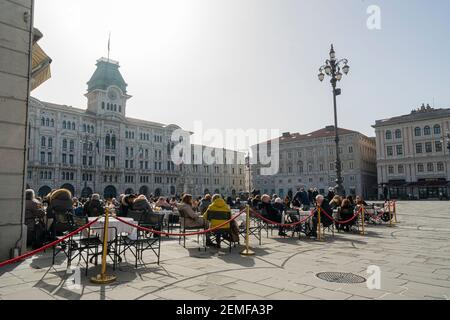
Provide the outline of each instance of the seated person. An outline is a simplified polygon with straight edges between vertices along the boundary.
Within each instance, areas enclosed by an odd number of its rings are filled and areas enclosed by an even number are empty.
[[[50,193],[48,197],[48,205],[46,214],[47,220],[47,226],[50,226],[51,234],[52,239],[57,235],[65,231],[68,231],[69,225],[60,224],[56,225],[54,220],[57,214],[64,214],[68,213],[73,214],[73,210],[72,195],[70,191],[66,189],[58,189]]]
[[[286,209],[286,208],[285,204],[284,204],[282,199],[278,197],[278,198],[275,199],[273,206],[274,207],[280,212],[281,215]]]
[[[84,208],[84,215],[88,216],[89,217],[96,217],[100,216],[104,214],[104,205],[102,201],[100,199],[100,195],[95,193],[93,194],[92,194],[90,199],[85,203]]]
[[[279,210],[272,205],[270,196],[266,194],[264,194],[261,198],[261,208],[262,214],[265,218],[274,222],[281,223],[282,219],[282,215]],[[279,231],[278,235],[281,236],[286,236],[286,234],[282,226],[279,226]]]
[[[251,206],[252,208],[257,210],[261,209],[262,204],[261,203],[261,197],[258,195],[257,195],[253,197],[251,201]],[[268,195],[269,199],[268,201],[270,202],[270,195],[269,197]]]
[[[38,223],[44,231],[45,229],[44,220],[45,216],[45,212],[39,200],[35,198],[34,190],[28,188],[25,193],[25,197],[26,201],[25,206],[25,224],[27,227],[27,245],[33,245],[33,241],[35,241],[35,236],[34,232],[38,232],[37,231],[36,227]]]
[[[83,207],[76,197],[75,196],[72,200],[74,213],[75,216],[82,216],[84,215],[84,211]]]
[[[177,204],[177,206],[179,213],[182,218],[181,221],[182,225],[186,228],[203,228],[208,226],[204,218],[195,212],[192,207],[192,195],[188,194],[184,194],[181,203]]]
[[[122,197],[121,196],[120,204],[118,212],[118,216],[123,217],[127,217],[128,213],[128,211],[132,208],[133,202],[137,195],[129,194]]]
[[[314,214],[311,220],[312,220],[312,231],[311,236],[316,237],[317,237],[318,212],[318,208],[320,207],[321,213],[320,217],[321,221],[321,223],[325,228],[330,226],[332,224],[332,220],[323,213],[324,210],[330,217],[332,217],[333,211],[323,195],[317,195],[315,201],[316,199],[316,207],[313,212]]]
[[[215,194],[212,198],[212,203],[208,208],[203,215],[203,218],[208,221],[210,221],[210,228],[216,227],[222,224],[231,218],[231,211],[229,206],[219,194]],[[226,229],[230,229],[231,239],[225,239],[230,241],[237,242],[239,241],[239,232],[238,227],[234,219],[231,224],[229,223],[225,224],[220,228]],[[216,239],[217,247],[220,248],[220,242],[221,238],[220,234],[216,234]],[[210,232],[205,236],[207,236],[207,240],[206,244],[209,246],[213,244],[210,239]],[[209,217],[213,214],[223,215],[223,218],[219,218],[217,217],[213,218]]]
[[[344,199],[340,208],[339,209],[339,220],[342,221],[347,221],[353,217],[354,215],[354,211],[348,199]],[[351,231],[350,230],[350,227],[354,224],[356,219],[344,224],[336,224],[337,230],[342,229],[347,232]]]
[[[339,208],[341,205],[341,201],[342,203],[341,197],[337,195],[335,195],[332,200],[331,200],[329,204],[331,208],[332,209],[334,210]]]
[[[356,206],[359,206],[364,205],[365,207],[369,205],[363,200],[364,199],[360,196],[356,196],[356,202],[355,200]]]
[[[159,198],[155,204],[155,207],[158,207],[164,210],[172,210],[173,208],[167,201],[167,199],[163,197],[159,197]]]
[[[150,204],[145,195],[140,195],[134,199],[132,203],[132,210],[137,211],[141,211],[145,213],[153,213],[153,211]]]
[[[201,213],[199,214],[204,214],[207,209],[211,203],[211,196],[210,194],[206,194],[200,201],[198,207],[198,211]]]

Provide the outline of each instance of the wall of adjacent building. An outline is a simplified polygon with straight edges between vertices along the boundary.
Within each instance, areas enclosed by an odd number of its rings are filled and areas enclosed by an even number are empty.
[[[275,194],[286,196],[290,190],[295,193],[298,187],[315,188],[326,193],[329,187],[334,187],[336,176],[334,164],[336,158],[334,137],[329,136],[286,143],[280,143],[280,165],[281,171],[272,176],[262,176],[259,171],[260,165],[252,165],[251,179],[253,188],[259,190],[263,193]],[[355,132],[341,136],[341,160],[343,167],[342,173],[344,180],[343,184],[347,193],[361,195],[367,198],[376,196],[377,191],[375,187],[377,178],[376,165],[376,157],[375,140]],[[303,166],[301,171],[299,167],[300,162]],[[308,170],[311,164],[313,170]],[[288,171],[291,166],[291,172]]]
[[[19,238],[26,239],[26,234],[24,228],[23,208],[24,190],[25,155],[27,112],[27,104],[29,93],[29,68],[30,64],[33,0],[1,0],[0,6],[0,147],[0,259],[8,258],[11,248],[22,244]]]
[[[445,139],[445,135],[450,129],[450,117],[446,117],[430,119],[420,119],[421,113],[417,113],[417,120],[413,120],[401,123],[388,123],[385,125],[377,125],[376,130],[377,156],[377,171],[379,187],[379,193],[382,194],[382,184],[389,184],[389,181],[405,181],[405,183],[414,183],[421,179],[445,179],[450,182],[450,162],[449,151],[446,147]],[[396,151],[396,145],[403,145],[403,154],[397,156]],[[426,152],[424,144],[428,142],[432,142],[432,152]],[[417,188],[408,188],[407,192],[411,192],[413,196],[418,196],[418,192]],[[442,151],[436,151],[436,141],[443,141],[442,146]],[[431,135],[424,135],[423,130],[425,126],[429,126],[431,130]],[[393,155],[388,157],[387,152],[387,146],[393,147]],[[415,136],[415,127],[421,128],[422,132],[421,136]],[[422,153],[418,154],[416,151],[416,144],[422,144]],[[441,129],[439,134],[435,134],[433,129],[435,125],[439,125]],[[397,129],[401,130],[401,138],[395,138],[395,132]],[[427,163],[433,163],[433,171],[427,171]],[[386,133],[389,130],[392,134],[392,139],[386,139]],[[425,167],[423,172],[418,171],[419,163]],[[438,170],[438,164],[443,163],[443,171]],[[398,165],[403,166],[404,172],[399,172]],[[393,172],[389,173],[389,167],[393,167]]]

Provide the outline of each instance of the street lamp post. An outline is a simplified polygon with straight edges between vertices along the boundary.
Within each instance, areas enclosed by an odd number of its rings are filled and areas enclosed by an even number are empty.
[[[337,194],[342,196],[345,195],[345,190],[343,186],[342,173],[342,169],[340,157],[339,146],[339,136],[337,118],[337,106],[336,97],[341,94],[341,89],[336,88],[337,82],[342,80],[343,73],[347,75],[350,69],[347,59],[343,59],[337,60],[333,45],[331,45],[330,54],[329,52],[330,59],[326,60],[324,65],[320,67],[318,77],[320,81],[323,81],[326,75],[331,77],[330,83],[331,83],[333,91],[334,121],[335,138],[336,150],[336,160],[335,164],[336,176],[336,182],[335,191]]]
[[[250,153],[248,153],[248,154],[245,158],[245,162],[246,168],[248,172],[248,193],[250,197],[251,189],[251,172],[250,157]]]

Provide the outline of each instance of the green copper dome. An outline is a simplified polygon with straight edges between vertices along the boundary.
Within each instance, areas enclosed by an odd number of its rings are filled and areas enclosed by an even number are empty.
[[[124,80],[119,70],[119,63],[115,61],[106,59],[107,58],[102,58],[97,60],[96,69],[90,80],[87,82],[88,86],[88,92],[92,91],[97,89],[106,90],[109,86],[114,85],[120,88],[125,95],[127,85]]]

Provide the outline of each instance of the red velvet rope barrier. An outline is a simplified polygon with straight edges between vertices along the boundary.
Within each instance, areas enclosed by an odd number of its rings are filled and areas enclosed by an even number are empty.
[[[135,228],[139,230],[145,231],[153,233],[160,235],[171,236],[177,236],[182,237],[195,235],[204,234],[217,230],[236,219],[246,211],[244,210],[243,210],[229,220],[226,221],[215,227],[201,231],[189,233],[170,233],[156,230],[144,227],[134,224],[122,219],[119,217],[115,217],[117,220],[125,224]]]
[[[382,212],[378,214],[373,214],[369,212],[365,209],[365,211],[364,209],[365,213],[367,213],[370,217],[378,219],[384,214],[386,213],[384,212]]]
[[[73,236],[79,233],[85,229],[88,228],[98,220],[99,218],[96,219],[74,231],[61,238],[50,243],[42,247],[15,258],[8,260],[5,261],[0,263],[0,267],[2,267],[19,261],[27,258],[45,250],[56,245]]]
[[[284,227],[293,227],[302,224],[312,217],[314,213],[312,210],[309,216],[308,216],[304,219],[300,221],[294,223],[288,224],[283,224],[278,222],[272,221],[266,218],[260,214],[253,210],[251,210],[251,213],[258,218],[270,224],[279,226]]]
[[[355,214],[352,218],[345,221],[342,221],[336,220],[332,217],[326,213],[327,212],[322,209],[321,208],[321,213],[322,213],[334,222],[338,224],[344,224],[348,223],[352,221],[358,216],[361,214],[362,209],[361,209],[356,213]]]

